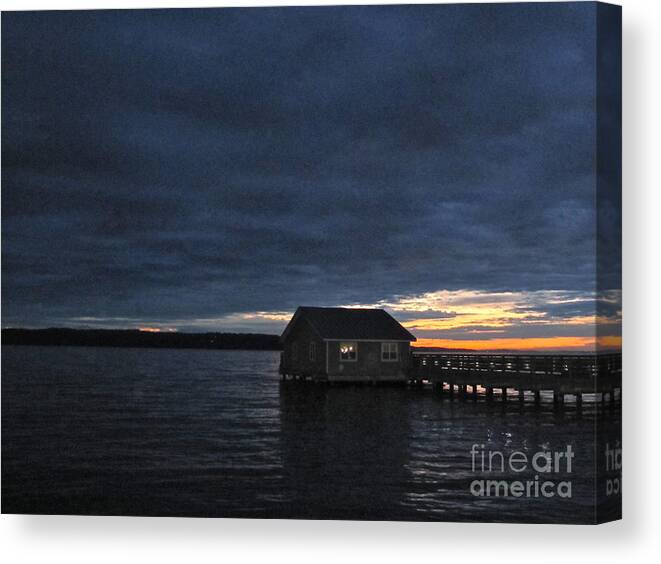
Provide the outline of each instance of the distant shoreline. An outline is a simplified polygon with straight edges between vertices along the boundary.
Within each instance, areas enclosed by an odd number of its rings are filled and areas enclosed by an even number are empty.
[[[55,328],[37,329],[7,328],[2,330],[1,345],[24,346],[73,346],[96,347],[170,349],[237,350],[270,351],[282,351],[279,335],[253,333],[219,332],[197,333],[162,332],[143,331],[136,329],[85,329]],[[411,351],[419,354],[450,353],[462,354],[565,355],[580,355],[619,352],[622,350],[581,351],[573,350],[566,351],[520,350],[493,350],[459,349],[420,347],[412,347]]]
[[[139,348],[202,349],[213,350],[262,350],[278,351],[282,348],[278,335],[247,333],[189,333],[167,332],[150,332],[130,329],[124,330],[102,329],[74,329],[64,328],[30,329],[8,328],[2,330],[1,345],[44,346],[77,346],[100,347]]]

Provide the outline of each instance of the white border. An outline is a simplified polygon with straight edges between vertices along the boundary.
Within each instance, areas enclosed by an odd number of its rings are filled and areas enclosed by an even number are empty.
[[[661,3],[651,0],[624,0],[624,127],[624,371],[625,375],[624,412],[624,521],[597,527],[483,524],[236,520],[158,518],[30,516],[3,516],[0,520],[0,552],[6,562],[109,563],[144,561],[164,563],[210,561],[324,564],[358,560],[385,563],[420,562],[496,563],[617,562],[650,561],[661,552],[661,502],[659,491],[661,409],[660,370],[656,354],[659,347],[661,315],[659,304],[661,237],[660,197],[661,185],[661,143],[659,139],[661,87],[658,62],[661,58]],[[296,2],[148,1],[112,0],[92,1],[0,0],[0,9],[77,9],[84,8],[237,6],[358,3],[366,4],[394,2]]]

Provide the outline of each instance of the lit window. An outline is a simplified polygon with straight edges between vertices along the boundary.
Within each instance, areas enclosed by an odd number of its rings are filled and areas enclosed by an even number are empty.
[[[311,342],[309,348],[309,360],[313,362],[316,360],[316,344],[315,342]]]
[[[345,342],[340,344],[340,361],[346,362],[349,361],[357,361],[357,344],[354,342]]]
[[[381,353],[382,361],[398,361],[398,343],[389,343],[385,342],[387,343],[382,343],[381,348]]]

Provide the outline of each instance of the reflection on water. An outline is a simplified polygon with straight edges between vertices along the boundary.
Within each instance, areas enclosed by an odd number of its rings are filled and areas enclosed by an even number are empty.
[[[611,443],[619,436],[619,425],[601,422],[599,406],[554,411],[550,406],[448,401],[423,388],[335,387],[278,381],[278,354],[269,352],[21,347],[4,347],[2,393],[2,508],[4,512],[225,516],[300,518],[591,522],[594,518],[595,423]],[[576,455],[572,481],[572,499],[476,497],[469,492],[472,480],[482,477],[472,471],[470,450],[474,443],[508,454],[517,451],[533,454],[540,450],[560,451],[571,443]],[[534,479],[533,471],[521,473],[521,479]]]

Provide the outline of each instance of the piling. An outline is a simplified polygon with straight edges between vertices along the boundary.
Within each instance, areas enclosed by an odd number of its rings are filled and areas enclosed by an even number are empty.
[[[563,405],[564,401],[564,393],[557,391],[554,390],[553,395],[553,401],[555,406]]]

